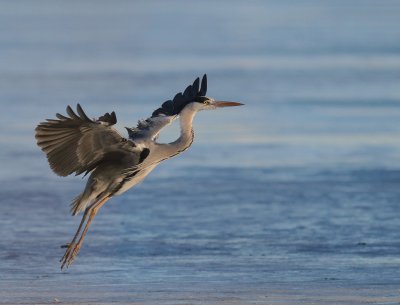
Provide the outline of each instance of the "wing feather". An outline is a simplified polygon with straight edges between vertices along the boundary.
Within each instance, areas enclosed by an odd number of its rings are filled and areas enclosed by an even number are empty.
[[[140,153],[133,143],[129,143],[111,126],[115,124],[117,120],[114,112],[103,115],[96,121],[90,119],[85,113],[78,103],[76,113],[69,105],[66,109],[68,116],[56,114],[57,120],[51,119],[41,123],[35,128],[37,143],[46,154],[50,165],[54,172],[61,176],[66,176],[75,172],[78,175],[85,172],[87,173],[103,162],[109,162],[121,160],[120,158],[128,156],[133,160],[140,158]]]
[[[87,116],[83,110],[80,104],[77,104],[77,111],[80,117],[81,118],[86,121],[91,121]]]

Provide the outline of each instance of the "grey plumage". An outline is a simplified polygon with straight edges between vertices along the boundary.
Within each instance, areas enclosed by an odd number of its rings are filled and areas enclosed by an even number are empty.
[[[69,105],[66,109],[67,116],[57,113],[57,119],[49,119],[35,127],[37,144],[46,154],[51,168],[56,174],[61,176],[86,174],[90,174],[84,191],[71,202],[71,211],[74,216],[84,210],[84,214],[81,223],[72,241],[67,247],[65,254],[62,259],[62,268],[70,265],[78,253],[90,224],[97,212],[106,201],[115,195],[121,194],[143,180],[159,163],[184,151],[192,144],[194,135],[192,127],[193,118],[198,111],[222,107],[242,105],[235,102],[220,102],[205,96],[207,89],[207,78],[204,74],[201,83],[199,77],[181,93],[179,93],[171,100],[166,101],[145,120],[140,120],[135,128],[127,128],[128,134],[127,138],[119,134],[117,130],[113,128],[117,121],[115,112],[107,113],[97,119],[90,119],[78,103],[76,113]],[[164,127],[172,123],[180,115],[181,135],[176,141],[163,144],[156,141],[159,133]]]
[[[101,162],[112,162],[124,155],[138,153],[134,149],[134,143],[127,142],[115,129],[110,127],[115,124],[116,120],[115,113],[111,114],[107,113],[95,121],[88,118],[78,103],[77,108],[78,116],[69,105],[66,110],[69,117],[57,114],[58,120],[48,120],[39,124],[36,129],[36,135],[37,143],[46,154],[50,165],[54,172],[61,176],[67,176],[75,172],[76,175],[90,172]]]

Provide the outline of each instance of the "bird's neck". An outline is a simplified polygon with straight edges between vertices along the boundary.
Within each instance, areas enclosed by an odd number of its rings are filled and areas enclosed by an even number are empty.
[[[157,159],[164,160],[177,155],[185,150],[190,147],[193,141],[194,137],[194,133],[192,128],[193,124],[193,120],[195,115],[197,111],[193,107],[187,106],[180,112],[180,135],[178,139],[170,143],[166,144],[156,143],[156,147],[158,148]]]
[[[187,149],[192,144],[194,137],[193,124],[193,120],[197,112],[196,110],[191,107],[186,107],[181,111],[180,116],[180,132],[181,130],[180,136],[177,140],[171,143],[170,144],[174,146],[180,152]]]
[[[157,143],[157,146],[159,150],[159,157],[163,160],[179,154],[191,146],[194,138],[194,133],[192,128],[193,124],[193,120],[195,115],[197,111],[190,106],[183,109],[180,114],[180,135],[178,139],[172,142],[167,144],[163,144]]]

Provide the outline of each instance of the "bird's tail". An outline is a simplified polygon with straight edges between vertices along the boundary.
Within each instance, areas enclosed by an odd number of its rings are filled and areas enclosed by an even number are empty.
[[[74,216],[84,211],[87,207],[92,205],[103,200],[106,196],[109,197],[109,193],[103,192],[97,195],[92,193],[88,194],[85,189],[85,191],[80,194],[76,197],[73,200],[70,205],[70,210],[72,215]]]
[[[71,203],[71,208],[70,210],[73,216],[77,215],[80,212],[85,208],[86,204],[82,204],[84,200],[83,196],[84,194],[85,193],[81,193],[76,198],[75,197]]]

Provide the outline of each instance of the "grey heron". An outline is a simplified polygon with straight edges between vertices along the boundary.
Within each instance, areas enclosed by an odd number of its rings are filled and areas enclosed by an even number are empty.
[[[68,266],[73,262],[79,251],[89,227],[99,209],[112,197],[123,193],[140,182],[161,162],[179,154],[189,148],[193,142],[194,136],[192,125],[194,117],[198,111],[243,105],[237,102],[219,101],[206,96],[207,86],[207,76],[203,75],[201,85],[199,77],[181,93],[176,94],[174,98],[163,103],[161,107],[155,110],[149,118],[139,121],[136,127],[126,128],[128,132],[128,137],[122,136],[113,126],[117,121],[115,112],[107,113],[97,119],[91,119],[86,115],[79,103],[75,113],[69,105],[66,109],[67,116],[56,113],[57,119],[48,119],[37,126],[35,135],[38,145],[46,155],[51,169],[59,176],[90,174],[84,190],[71,202],[71,212],[73,216],[83,211],[83,216],[79,226],[71,242],[65,246],[66,250],[64,255],[61,259],[61,269]],[[180,135],[178,139],[170,143],[161,143],[157,142],[158,135],[163,128],[180,117]]]

